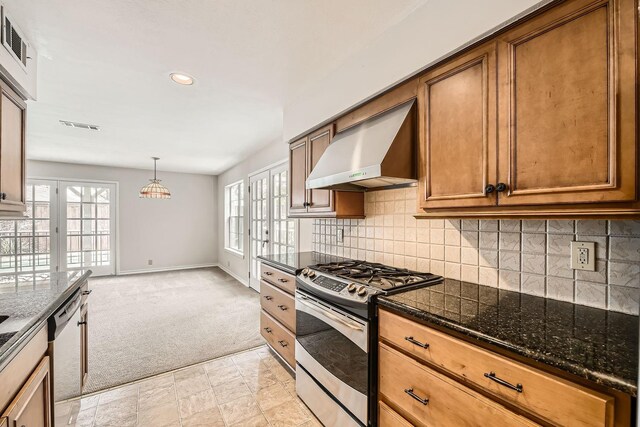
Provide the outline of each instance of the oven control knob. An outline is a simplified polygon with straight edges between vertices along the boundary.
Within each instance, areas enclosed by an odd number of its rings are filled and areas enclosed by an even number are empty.
[[[355,292],[357,287],[355,283],[350,283],[347,288],[347,289],[349,293],[353,293]]]
[[[313,279],[316,275],[316,273],[312,270],[311,269],[308,273],[308,277]]]
[[[358,296],[363,296],[367,294],[367,290],[365,286],[360,286],[357,291]]]
[[[309,273],[309,269],[308,268],[304,268],[302,271],[303,276],[306,276],[304,277],[308,276]]]

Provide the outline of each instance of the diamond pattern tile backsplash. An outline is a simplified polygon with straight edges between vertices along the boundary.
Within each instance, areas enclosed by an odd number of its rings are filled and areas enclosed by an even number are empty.
[[[415,219],[413,215],[416,209],[416,187],[365,193],[365,219],[356,220],[315,219],[313,226],[313,249],[318,252],[382,263],[442,275],[449,278],[522,292],[630,314],[638,314],[640,295],[640,220],[467,220]],[[573,271],[570,262],[570,242],[574,240],[596,242],[596,271]],[[344,242],[337,242],[338,229],[344,229]]]

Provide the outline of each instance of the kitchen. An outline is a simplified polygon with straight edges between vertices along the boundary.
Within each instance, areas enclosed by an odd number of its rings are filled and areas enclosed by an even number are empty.
[[[4,293],[0,301],[1,327],[16,330],[18,299],[36,313],[0,349],[1,425],[248,425],[405,426],[502,424],[511,425],[637,425],[637,404],[640,279],[640,159],[638,136],[638,4],[635,0],[491,1],[485,5],[464,1],[463,11],[443,2],[408,2],[381,34],[361,32],[370,38],[340,58],[341,67],[324,67],[318,80],[308,81],[282,108],[281,135],[214,175],[215,205],[215,266],[246,288],[258,303],[245,313],[256,316],[255,332],[262,334],[260,345],[176,366],[95,392],[84,392],[82,382],[92,377],[92,332],[75,334],[72,349],[83,348],[71,363],[56,354],[56,312],[80,328],[99,303],[100,278],[85,271],[62,269],[45,291]],[[28,147],[46,142],[28,128],[17,138],[27,149],[25,166],[15,174],[18,190],[7,190],[0,156],[0,191],[11,201],[29,179],[72,178],[44,168]],[[77,412],[60,417],[53,404],[63,368],[73,367],[80,391],[61,403]],[[37,108],[38,102],[14,91],[26,84],[9,80],[4,93],[23,109]],[[23,210],[24,203],[0,203],[8,218]],[[318,34],[337,43],[342,28]],[[21,116],[0,113],[2,119],[23,124]],[[307,3],[299,16],[305,17],[314,6]],[[129,260],[120,241],[121,263]],[[468,25],[452,17],[464,12]],[[379,7],[399,12],[383,0]],[[316,48],[333,50],[332,43]]]

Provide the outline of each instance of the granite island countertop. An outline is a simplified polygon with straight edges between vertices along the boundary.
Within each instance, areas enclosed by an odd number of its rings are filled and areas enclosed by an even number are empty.
[[[293,275],[295,275],[308,266],[323,263],[346,261],[349,259],[333,255],[324,254],[316,252],[296,252],[294,253],[288,253],[260,256],[257,257],[266,264],[284,271]]]
[[[449,279],[445,279],[444,283],[426,288],[378,298],[378,305],[414,319],[422,323],[434,325],[466,335],[471,341],[478,340],[617,390],[637,397],[639,317],[516,292]]]
[[[48,317],[64,303],[85,281],[91,274],[91,270],[85,272],[79,271],[52,273],[46,278],[37,280],[32,283],[9,287],[3,285],[0,294],[0,316],[7,316],[6,320],[0,322],[0,369],[27,343],[32,335],[39,330]]]

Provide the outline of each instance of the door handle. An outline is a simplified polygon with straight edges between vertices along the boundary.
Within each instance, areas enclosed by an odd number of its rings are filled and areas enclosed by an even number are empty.
[[[267,240],[263,240],[262,243],[262,248],[264,248],[265,244],[269,243],[269,242],[268,238]]]

